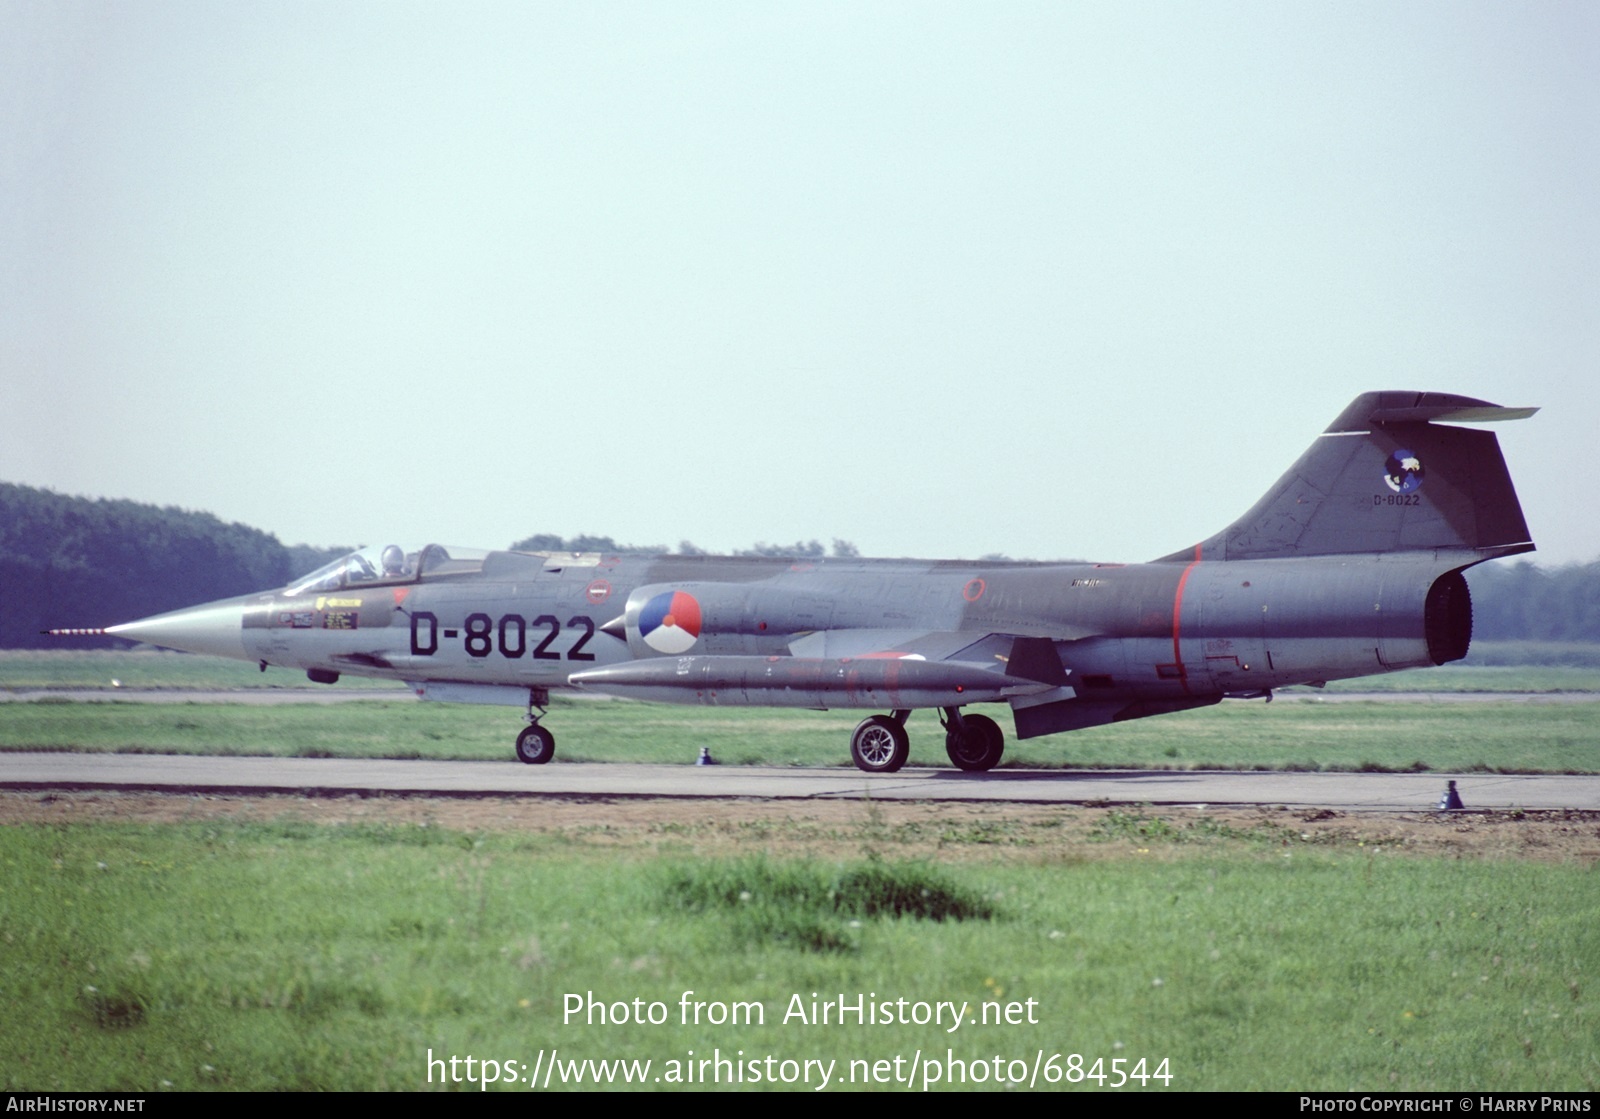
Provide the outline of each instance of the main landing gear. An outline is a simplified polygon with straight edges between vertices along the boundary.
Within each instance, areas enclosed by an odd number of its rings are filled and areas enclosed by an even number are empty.
[[[548,691],[541,688],[532,688],[529,692],[529,700],[526,717],[529,725],[524,728],[517,737],[515,749],[518,760],[527,764],[545,764],[553,759],[555,752],[555,738],[552,732],[541,726],[539,720],[547,713]]]
[[[940,719],[946,729],[946,750],[951,761],[960,769],[971,772],[989,771],[1000,761],[1004,748],[1004,733],[993,719],[980,714],[963,715],[959,708],[945,708]]]
[[[891,715],[872,715],[858,724],[851,737],[851,755],[857,767],[868,773],[894,773],[903,766],[909,755],[909,738],[904,726],[910,710],[897,710]]]
[[[978,714],[963,715],[957,706],[942,709],[940,718],[946,732],[946,750],[951,762],[964,771],[981,772],[991,769],[1000,762],[1004,749],[1004,733],[992,718]],[[909,755],[909,738],[904,726],[909,710],[897,710],[890,715],[873,715],[862,721],[855,729],[851,738],[851,758],[859,769],[871,773],[894,773],[904,765]]]

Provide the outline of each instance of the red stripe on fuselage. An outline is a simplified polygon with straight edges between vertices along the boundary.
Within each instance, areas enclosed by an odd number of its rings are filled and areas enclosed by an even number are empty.
[[[1186,584],[1191,572],[1201,561],[1201,544],[1195,546],[1195,557],[1186,567],[1181,575],[1176,588],[1172,621],[1172,629],[1174,653],[1174,660],[1185,694],[1190,694],[1186,670],[1182,659],[1180,641],[1182,601]]]

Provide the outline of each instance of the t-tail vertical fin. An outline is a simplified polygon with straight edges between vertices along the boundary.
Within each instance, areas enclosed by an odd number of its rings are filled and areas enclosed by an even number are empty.
[[[1364,394],[1356,398],[1250,511],[1200,546],[1200,555],[1208,561],[1446,549],[1471,549],[1486,559],[1535,549],[1494,433],[1447,425],[1452,422],[1484,422],[1525,418],[1537,408],[1508,408],[1452,394],[1389,391]],[[1162,561],[1187,562],[1196,557],[1193,547],[1162,557]]]

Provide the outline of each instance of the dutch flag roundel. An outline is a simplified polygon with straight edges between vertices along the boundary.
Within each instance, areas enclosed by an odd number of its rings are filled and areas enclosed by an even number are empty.
[[[651,598],[642,608],[639,618],[639,633],[649,647],[661,653],[676,654],[687,652],[695,643],[700,635],[702,623],[700,604],[691,595],[680,591],[668,591]]]

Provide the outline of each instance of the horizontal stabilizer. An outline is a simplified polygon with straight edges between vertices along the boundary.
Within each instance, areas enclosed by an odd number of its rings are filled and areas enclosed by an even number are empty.
[[[1505,407],[1472,398],[1451,394],[1390,391],[1362,394],[1326,429],[1330,433],[1364,431],[1372,424],[1412,423],[1433,421],[1470,423],[1497,422],[1528,418],[1538,411],[1538,407]]]

